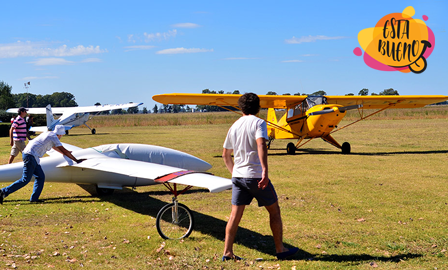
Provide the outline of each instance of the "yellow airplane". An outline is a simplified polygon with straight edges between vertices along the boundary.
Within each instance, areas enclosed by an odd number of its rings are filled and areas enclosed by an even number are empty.
[[[408,108],[416,108],[448,100],[448,96],[438,95],[411,95],[401,96],[397,95],[375,96],[301,96],[279,95],[259,95],[261,108],[268,108],[267,118],[269,141],[268,148],[273,139],[298,139],[297,143],[287,143],[287,154],[294,154],[296,150],[314,138],[319,138],[342,150],[342,154],[348,154],[352,151],[350,145],[347,141],[341,145],[330,135],[335,132],[387,109]],[[200,105],[209,105],[218,106],[230,110],[228,106],[237,107],[240,95],[230,94],[184,94],[174,93],[153,96],[153,100],[165,104]],[[337,127],[348,110],[358,110],[360,117],[359,119],[343,127]],[[275,109],[286,109],[286,113],[278,121],[276,116]],[[376,110],[368,115],[364,115],[366,108]]]

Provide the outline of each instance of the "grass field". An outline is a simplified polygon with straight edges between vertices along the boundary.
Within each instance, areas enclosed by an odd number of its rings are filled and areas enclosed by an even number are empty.
[[[236,254],[245,258],[243,262],[221,262],[225,226],[230,212],[231,190],[213,194],[201,189],[193,189],[178,199],[194,212],[195,229],[189,238],[179,241],[165,241],[160,238],[155,227],[155,218],[160,208],[171,200],[171,196],[164,186],[141,187],[134,190],[127,188],[109,197],[97,198],[91,188],[70,184],[47,183],[41,197],[45,202],[41,204],[29,204],[32,184],[9,196],[0,207],[0,269],[128,269],[400,269],[448,269],[448,184],[448,118],[445,107],[405,111],[393,110],[333,134],[338,141],[352,143],[352,155],[342,155],[339,150],[320,140],[313,140],[294,156],[286,155],[286,144],[291,141],[274,141],[269,152],[270,177],[276,187],[283,216],[284,230],[284,241],[287,246],[297,246],[302,250],[292,261],[276,261],[266,210],[257,207],[255,202],[246,210],[237,235]],[[97,134],[92,136],[87,128],[75,128],[61,141],[82,147],[121,142],[154,144],[188,152],[212,164],[211,172],[219,176],[230,178],[221,158],[223,140],[230,125],[238,116],[231,113],[202,114],[117,116],[95,117],[89,124],[97,129]],[[0,138],[0,164],[6,164],[9,153],[8,138]],[[1,188],[9,183],[0,183]]]

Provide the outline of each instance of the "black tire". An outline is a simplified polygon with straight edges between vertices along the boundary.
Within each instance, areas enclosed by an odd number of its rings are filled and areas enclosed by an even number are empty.
[[[350,154],[351,152],[351,148],[350,143],[346,142],[345,141],[342,145],[342,154]]]
[[[69,130],[66,130],[65,133],[67,135],[69,135]]]
[[[113,194],[114,193],[114,189],[103,188],[99,188],[97,185],[96,188],[97,195],[101,197],[102,196],[109,196]]]
[[[177,221],[173,220],[174,218],[174,203],[170,203],[161,208],[157,215],[156,220],[156,227],[159,234],[163,239],[181,239],[189,236],[193,230],[194,222],[193,216],[191,210],[186,206],[182,204],[178,203]]]
[[[93,135],[96,134],[96,129],[92,129],[91,132]]]
[[[296,151],[296,149],[295,144],[290,142],[290,143],[287,144],[287,149],[286,147],[287,153],[287,154],[292,155],[294,155]]]

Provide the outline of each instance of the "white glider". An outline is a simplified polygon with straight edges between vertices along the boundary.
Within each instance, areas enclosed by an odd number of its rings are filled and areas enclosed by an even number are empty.
[[[89,127],[86,123],[89,120],[93,117],[90,113],[98,113],[104,111],[109,111],[113,110],[130,108],[139,106],[144,103],[127,103],[125,104],[103,105],[93,106],[71,107],[56,107],[52,108],[50,104],[46,108],[41,107],[35,108],[27,108],[29,114],[46,114],[47,126],[45,127],[33,127],[29,130],[37,132],[44,132],[48,130],[53,130],[56,125],[64,125],[67,130],[79,126],[84,125],[90,129],[92,134],[96,134],[96,130]],[[10,108],[5,112],[12,113],[17,113],[19,108]],[[62,115],[57,119],[55,119],[53,114]]]
[[[156,224],[159,234],[166,239],[178,239],[189,236],[193,228],[193,217],[191,211],[184,205],[177,202],[177,196],[194,186],[209,189],[210,192],[219,192],[231,188],[232,184],[230,179],[215,176],[205,171],[211,168],[210,164],[198,158],[183,152],[159,146],[138,144],[109,144],[84,149],[71,145],[63,143],[64,147],[70,151],[77,159],[88,159],[78,164],[54,150],[48,152],[49,156],[40,159],[40,163],[45,173],[45,182],[53,182],[83,184],[91,184],[96,186],[99,195],[111,194],[116,189],[121,189],[126,186],[131,187],[163,184],[174,194],[173,203],[167,205],[162,208],[156,218]],[[22,176],[23,162],[0,166],[0,182],[13,182]],[[177,190],[177,184],[188,186],[181,191]]]

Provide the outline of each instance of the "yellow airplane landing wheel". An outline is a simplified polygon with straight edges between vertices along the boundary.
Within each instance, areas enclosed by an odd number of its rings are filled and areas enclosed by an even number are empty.
[[[296,151],[296,149],[295,144],[290,142],[290,143],[287,144],[287,149],[286,147],[287,153],[287,154],[292,155],[294,155]]]
[[[186,206],[177,202],[177,200],[173,199],[173,203],[164,206],[158,213],[156,219],[156,227],[159,234],[163,239],[181,239],[189,236],[193,229],[194,222],[192,213],[190,209]]]
[[[342,154],[350,154],[351,150],[351,148],[350,143],[346,142],[345,141],[342,145]]]

